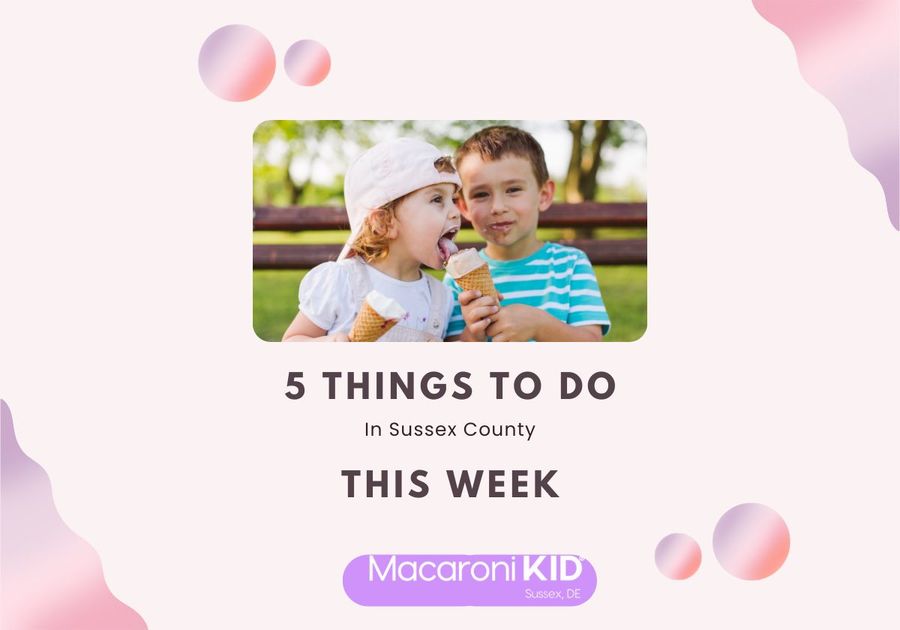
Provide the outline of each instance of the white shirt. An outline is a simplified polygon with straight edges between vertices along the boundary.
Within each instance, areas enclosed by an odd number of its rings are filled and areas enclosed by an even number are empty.
[[[358,304],[353,303],[349,265],[356,263],[351,258],[340,261],[322,263],[308,272],[302,281],[299,290],[299,309],[310,321],[330,334],[350,331],[357,315]],[[407,319],[402,322],[403,326],[422,331],[426,330],[431,306],[431,286],[424,274],[414,281],[402,281],[387,275],[367,264],[365,268],[374,289],[400,303],[408,313]],[[441,337],[446,336],[446,328],[453,306],[451,287],[443,286],[447,293],[447,311],[444,318],[445,325]]]

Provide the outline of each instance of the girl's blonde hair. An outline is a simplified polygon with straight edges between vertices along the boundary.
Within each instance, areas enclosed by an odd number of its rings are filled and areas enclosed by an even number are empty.
[[[388,255],[390,242],[388,235],[396,220],[396,209],[405,196],[394,200],[371,212],[368,216],[351,247],[351,252],[361,257],[365,262],[370,263],[382,259]]]

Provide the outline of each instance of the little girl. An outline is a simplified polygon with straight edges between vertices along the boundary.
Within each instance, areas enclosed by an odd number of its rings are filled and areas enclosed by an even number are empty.
[[[432,145],[415,139],[401,138],[380,143],[364,153],[350,167],[345,178],[344,189],[351,234],[337,262],[325,262],[310,270],[301,283],[299,291],[299,312],[283,336],[283,341],[346,341],[365,295],[373,289],[399,302],[407,311],[407,317],[388,331],[379,341],[443,341],[453,304],[450,288],[420,269],[422,265],[440,270],[456,248],[453,239],[459,230],[460,216],[454,200],[462,184],[448,158]]]

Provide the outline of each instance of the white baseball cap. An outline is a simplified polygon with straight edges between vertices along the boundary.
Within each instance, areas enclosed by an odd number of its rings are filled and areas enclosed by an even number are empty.
[[[444,156],[435,146],[420,140],[409,138],[399,138],[379,143],[358,157],[351,165],[346,174],[344,184],[344,194],[351,232],[338,260],[346,258],[366,219],[371,212],[409,193],[434,184],[451,183],[461,189],[461,180],[455,172],[440,172],[434,163]]]

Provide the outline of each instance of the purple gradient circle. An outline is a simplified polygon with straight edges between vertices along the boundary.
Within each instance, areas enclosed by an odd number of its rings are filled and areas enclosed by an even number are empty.
[[[749,503],[736,506],[727,511],[719,520],[714,531],[713,540],[713,548],[716,557],[724,569],[736,577],[746,580],[756,580],[765,578],[773,574],[783,565],[789,552],[790,538],[789,530],[780,515],[765,505],[754,503]]]
[[[284,63],[286,73],[292,81],[302,86],[314,86],[324,80],[329,73],[331,65],[330,55],[323,45],[313,40],[300,40],[291,45],[285,54]]]
[[[666,536],[658,544],[655,551],[655,560],[658,570],[665,576],[674,580],[681,580],[691,577],[698,569],[701,563],[702,555],[698,543],[688,535],[680,533],[674,533]]]
[[[212,33],[204,42],[199,55],[199,70],[201,78],[208,89],[217,96],[228,101],[244,101],[252,99],[264,91],[270,83],[274,75],[276,62],[274,50],[267,38],[258,31],[246,25],[229,25],[220,28]]]

